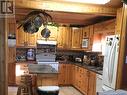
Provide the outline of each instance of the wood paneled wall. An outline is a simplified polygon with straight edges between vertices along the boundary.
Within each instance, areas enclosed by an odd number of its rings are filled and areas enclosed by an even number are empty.
[[[6,19],[2,18],[0,18],[0,95],[7,95],[8,94],[8,90],[7,83],[8,85],[7,78],[7,32]]]
[[[121,20],[121,25],[116,27],[117,30],[118,28],[117,32],[118,30],[117,34],[120,34],[120,38],[119,51],[119,56],[117,57],[119,57],[118,61],[118,65],[117,76],[116,89],[122,88],[122,86],[123,80],[122,82],[123,78],[122,80],[123,76],[124,72],[123,73],[124,69],[123,71],[124,67],[125,59],[125,54],[126,40],[127,35],[126,34],[127,28],[126,30],[127,24],[127,5],[124,5],[123,8],[118,10],[118,12],[121,12],[121,16],[120,17],[122,21]]]

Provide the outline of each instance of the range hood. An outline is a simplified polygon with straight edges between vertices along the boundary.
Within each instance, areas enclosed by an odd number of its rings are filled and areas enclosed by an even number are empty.
[[[48,45],[57,45],[57,41],[51,41],[41,40],[37,40],[37,44]]]

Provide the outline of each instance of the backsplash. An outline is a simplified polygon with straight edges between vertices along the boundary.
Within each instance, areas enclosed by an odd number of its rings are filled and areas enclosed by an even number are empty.
[[[85,65],[99,66],[103,67],[103,62],[104,56],[101,55],[101,52],[86,52],[82,50],[57,50],[56,55],[56,60],[59,61],[68,61],[81,63]],[[16,48],[16,61],[28,61],[27,54],[27,53],[30,48],[21,48]],[[36,48],[32,48],[30,49],[33,49],[34,53],[34,61],[36,61]]]
[[[94,66],[98,66],[103,67],[103,61],[104,55],[103,57],[101,52],[84,52],[83,64],[88,65]]]
[[[97,66],[98,67],[103,67],[103,60],[104,56],[102,56],[101,52],[87,52],[83,51],[69,50],[58,50],[57,53],[57,58],[55,59],[63,61],[68,60],[68,61],[81,63],[85,65]]]
[[[76,59],[74,58],[79,58],[83,59],[84,51],[80,51],[72,50],[57,50],[57,58],[55,59],[60,60],[65,60],[74,61]]]
[[[34,48],[16,48],[16,61],[27,61],[27,55],[28,49],[33,49],[34,50],[34,54],[36,57],[36,49]],[[35,58],[34,61],[36,60]]]

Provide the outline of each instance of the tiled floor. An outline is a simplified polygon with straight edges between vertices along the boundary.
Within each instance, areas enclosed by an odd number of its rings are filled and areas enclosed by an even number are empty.
[[[79,92],[79,91],[72,87],[60,87],[60,91],[59,95],[84,95]],[[8,90],[8,95],[16,95],[17,89],[17,87],[9,87]]]

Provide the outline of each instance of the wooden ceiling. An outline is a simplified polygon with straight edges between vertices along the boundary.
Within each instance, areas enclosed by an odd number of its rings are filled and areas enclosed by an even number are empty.
[[[122,6],[122,2],[121,1],[123,0],[109,0],[111,1],[102,6],[113,7],[117,8]],[[51,0],[52,1],[63,2],[67,2],[69,1],[61,0]],[[39,0],[35,0],[37,1]],[[42,0],[40,0],[40,1],[41,1]]]
[[[118,8],[122,6],[120,5],[122,5],[120,0],[111,0],[111,2],[102,6],[98,5],[87,5],[87,8],[86,5],[86,4],[69,3],[64,1],[65,0],[17,0],[16,3],[16,11],[15,9],[16,16],[16,20],[21,20],[27,14],[31,11],[33,10],[40,9],[44,10],[53,17],[53,21],[57,23],[65,24],[78,25],[88,25],[92,24],[106,20],[110,19],[115,18],[116,14],[117,7]],[[55,6],[59,8],[54,8],[54,3],[58,5],[57,6]],[[47,6],[43,4],[43,2],[48,5],[50,5],[51,6]],[[41,8],[38,4],[43,5]],[[86,8],[89,9],[87,10],[82,10]],[[60,6],[64,6],[65,4],[65,8],[64,8]],[[70,10],[66,9],[69,8],[70,8]],[[76,8],[75,9],[75,10],[72,9]],[[101,12],[100,10],[101,8]],[[28,3],[30,4],[27,4]]]

